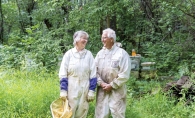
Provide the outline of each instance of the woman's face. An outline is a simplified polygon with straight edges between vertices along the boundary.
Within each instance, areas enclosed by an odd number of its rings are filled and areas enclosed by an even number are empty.
[[[84,49],[86,45],[88,40],[87,36],[84,35],[83,37],[82,35],[79,41],[78,40],[76,44],[78,48],[82,50],[83,49]]]

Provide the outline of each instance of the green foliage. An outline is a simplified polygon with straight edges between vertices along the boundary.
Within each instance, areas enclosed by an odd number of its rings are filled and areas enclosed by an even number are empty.
[[[116,27],[117,41],[121,42],[125,50],[130,53],[133,47],[137,52],[142,55],[141,62],[152,61],[156,62],[157,76],[173,76],[180,77],[183,75],[191,75],[195,70],[195,47],[194,42],[195,36],[194,1],[171,0],[171,1],[163,0],[144,1],[134,0],[119,0],[121,1],[110,0],[102,1],[96,0],[90,1],[60,0],[2,0],[2,10],[4,34],[4,44],[0,45],[0,67],[4,70],[14,68],[21,70],[22,72],[13,70],[6,72],[0,72],[0,86],[2,91],[0,93],[1,111],[0,116],[5,117],[51,117],[48,107],[52,100],[58,95],[55,90],[47,87],[53,85],[51,77],[56,78],[53,74],[46,74],[46,72],[52,72],[58,70],[60,61],[64,52],[73,47],[72,43],[73,41],[72,37],[74,32],[78,30],[83,30],[89,33],[90,38],[86,48],[92,51],[94,57],[103,45],[100,40],[102,29],[109,27]],[[162,83],[157,81],[140,81],[130,77],[128,84],[128,103],[126,117],[140,118],[145,117],[151,118],[162,117],[173,117],[177,118],[184,117],[193,117],[195,116],[191,111],[195,110],[195,105],[185,106],[182,99],[177,105],[173,104],[175,100],[169,100],[160,92]],[[95,102],[90,104],[89,118],[92,118],[94,114],[94,108]],[[45,70],[42,72],[35,71],[40,69]],[[33,71],[31,74],[25,71]],[[36,109],[45,109],[38,111]]]
[[[187,118],[189,115],[191,108],[191,107],[184,106],[184,104],[180,103],[176,105],[174,105],[174,101],[170,101],[170,100],[165,97],[167,96],[165,96],[160,93],[153,95],[149,95],[149,94],[139,99],[139,102],[134,102],[131,110],[133,111],[134,109],[138,115],[135,117],[140,118],[147,116],[149,117],[147,118],[155,118],[157,117],[162,118],[166,117]]]
[[[190,72],[193,72],[194,68],[195,68],[193,60],[194,60],[194,56],[192,48],[194,48],[194,43],[192,42],[191,41],[190,45],[184,45],[186,44],[186,40],[184,40],[182,44],[178,43],[178,44],[171,45],[169,44],[173,42],[167,42],[157,43],[154,45],[153,43],[149,43],[143,44],[146,48],[147,50],[144,55],[144,57],[142,60],[148,61],[152,61],[156,62],[156,69],[161,71],[158,71],[158,75],[170,75],[168,76],[176,75],[177,72],[180,71],[180,68],[186,65]],[[160,50],[155,50],[158,49]]]
[[[45,68],[49,71],[50,70],[54,70],[58,68],[58,65],[63,55],[62,51],[60,46],[61,40],[57,40],[52,38],[51,35],[56,35],[54,34],[48,34],[41,38],[39,37],[44,33],[39,31],[40,25],[38,24],[36,25],[26,29],[29,35],[24,36],[20,38],[21,37],[12,37],[14,41],[12,43],[11,41],[11,46],[6,45],[2,46],[0,52],[1,52],[0,65],[3,66],[7,66],[7,68],[29,69],[35,69],[44,67]],[[70,48],[69,44],[65,46],[65,50]]]
[[[8,68],[28,69],[35,69],[39,68],[44,67],[49,70],[54,70],[57,68],[58,68],[59,59],[61,58],[63,54],[62,54],[59,46],[59,42],[57,42],[53,43],[53,40],[49,39],[34,40],[32,37],[29,37],[22,41],[22,43],[16,44],[14,44],[18,46],[3,46],[0,51],[1,53],[0,64],[1,66],[5,66]],[[22,48],[24,45],[26,48],[27,49]],[[22,47],[17,47],[20,45]]]
[[[59,90],[58,82],[59,82],[57,77],[56,74],[48,73],[46,71],[42,70],[30,72],[22,71],[11,70],[4,72],[3,76],[0,79],[0,87],[2,91],[0,93],[0,100],[1,106],[0,110],[1,110],[0,116],[3,117],[51,117],[51,112],[50,114],[49,107],[50,105],[53,100],[57,99]],[[2,70],[1,73],[3,73]]]
[[[195,65],[194,61],[195,57],[193,48],[195,48],[194,41],[195,33],[194,29],[195,25],[194,22],[193,7],[194,1],[175,1],[177,0],[166,1],[158,0],[145,2],[137,0],[122,0],[118,1],[110,0],[102,1],[96,0],[90,1],[60,0],[62,1],[52,0],[37,0],[33,1],[29,0],[11,0],[7,1],[2,1],[2,15],[4,18],[4,45],[1,56],[0,65],[9,67],[26,68],[26,58],[30,59],[33,65],[32,68],[46,67],[49,71],[55,69],[56,66],[63,54],[65,52],[72,47],[72,37],[75,31],[79,30],[83,30],[89,33],[90,38],[86,48],[92,51],[93,55],[95,56],[102,46],[100,38],[103,29],[107,27],[111,27],[116,29],[117,41],[121,42],[125,50],[130,53],[132,48],[136,49],[137,53],[141,54],[142,58],[141,62],[150,61],[155,61],[157,70],[159,76],[163,75],[170,76],[175,75],[183,65],[185,63],[188,67],[189,71],[194,71]]]
[[[0,54],[0,64],[1,66],[5,66],[7,68],[13,68],[13,67],[17,68],[21,66],[21,62],[23,61],[24,53],[23,55],[23,50],[20,48],[15,48],[14,46],[10,46],[4,45],[5,46],[1,47]]]
[[[11,69],[5,70],[1,68],[0,71],[0,90],[1,88],[0,95],[0,117],[19,117],[23,118],[27,117],[30,118],[39,117],[44,117],[51,118],[50,105],[53,101],[59,97],[59,80],[56,72],[49,73],[43,69],[39,69],[32,71],[20,71]],[[128,84],[127,104],[126,117],[141,118],[145,117],[150,118],[163,118],[167,117],[184,118],[194,117],[194,113],[192,112],[195,108],[194,104],[186,106],[184,101],[180,100],[176,105],[174,97],[171,99],[164,94],[161,90],[163,86],[161,82],[155,81],[145,81],[137,80],[133,78],[130,78]],[[90,103],[90,107],[87,118],[93,118],[95,110],[95,101]],[[135,95],[133,91],[138,92]],[[144,87],[146,89],[141,89]]]

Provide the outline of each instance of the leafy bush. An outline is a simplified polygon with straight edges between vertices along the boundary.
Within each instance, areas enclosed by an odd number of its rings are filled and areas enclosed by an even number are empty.
[[[7,68],[27,69],[35,69],[44,67],[45,68],[50,71],[50,70],[54,70],[57,69],[60,59],[63,55],[61,48],[59,45],[60,42],[58,41],[53,42],[53,40],[45,38],[42,38],[38,40],[33,39],[33,38],[28,37],[25,39],[21,41],[23,42],[16,42],[10,46],[6,45],[2,46],[0,52],[0,66],[3,66]],[[68,46],[67,46],[68,48],[70,47]]]

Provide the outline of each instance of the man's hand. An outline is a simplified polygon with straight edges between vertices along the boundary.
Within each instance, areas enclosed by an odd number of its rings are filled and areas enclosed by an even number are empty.
[[[106,83],[102,83],[99,85],[103,88],[108,84]]]
[[[108,84],[103,88],[106,92],[110,92],[112,90],[112,86],[109,84]]]
[[[112,86],[109,84],[105,83],[101,83],[100,87],[101,86],[102,87],[104,91],[108,93],[109,92],[112,90]]]

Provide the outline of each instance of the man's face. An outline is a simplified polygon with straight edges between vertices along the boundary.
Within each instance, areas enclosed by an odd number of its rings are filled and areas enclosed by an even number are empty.
[[[103,33],[102,36],[101,41],[102,39],[103,46],[108,49],[111,49],[114,43],[113,39],[112,38],[108,38],[107,35],[107,33]]]

